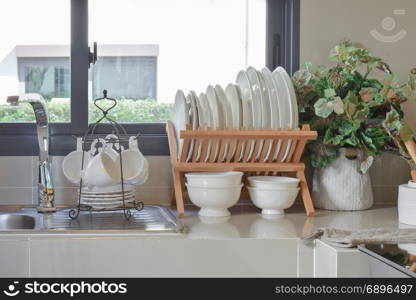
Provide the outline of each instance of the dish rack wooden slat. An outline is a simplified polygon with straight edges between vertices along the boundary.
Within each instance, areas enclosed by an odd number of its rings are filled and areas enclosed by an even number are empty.
[[[180,139],[184,139],[180,150],[178,148],[174,124],[168,120],[167,129],[174,182],[174,195],[176,202],[179,217],[184,216],[184,200],[185,182],[184,173],[191,172],[241,171],[248,175],[276,175],[282,173],[299,178],[301,193],[307,216],[313,216],[314,208],[304,173],[305,164],[300,161],[307,141],[317,139],[317,131],[311,131],[309,125],[304,125],[301,129],[283,130],[192,130],[188,129],[180,132]],[[234,148],[236,151],[227,151]],[[188,154],[190,147],[192,153]]]

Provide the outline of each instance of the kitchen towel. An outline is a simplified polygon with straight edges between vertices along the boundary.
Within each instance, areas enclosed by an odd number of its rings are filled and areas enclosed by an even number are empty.
[[[397,229],[381,228],[371,229],[353,230],[355,231],[332,228],[321,228],[309,235],[302,238],[305,242],[312,241],[317,238],[321,238],[324,242],[337,247],[347,247],[345,248],[355,247],[360,244],[374,244],[385,243],[389,244],[404,243],[416,243],[416,228],[404,229]]]

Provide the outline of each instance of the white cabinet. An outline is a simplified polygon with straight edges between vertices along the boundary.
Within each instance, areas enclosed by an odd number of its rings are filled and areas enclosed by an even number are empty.
[[[284,239],[274,240],[248,239],[212,240],[160,237],[162,238],[32,238],[31,243],[31,259],[30,268],[32,277],[70,277],[85,276],[96,277],[100,276],[119,277],[262,277],[296,277],[298,266],[297,257],[298,243],[297,239]]]
[[[30,259],[29,246],[29,241],[28,237],[2,237],[0,240],[0,277],[9,277],[13,278],[20,277],[29,277],[29,263]]]

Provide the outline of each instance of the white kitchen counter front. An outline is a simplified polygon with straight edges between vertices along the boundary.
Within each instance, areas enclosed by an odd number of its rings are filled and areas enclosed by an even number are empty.
[[[397,207],[375,207],[369,210],[353,212],[317,211],[315,217],[307,218],[302,207],[293,207],[283,216],[275,218],[264,218],[252,206],[240,206],[233,208],[231,217],[217,220],[197,217],[195,209],[189,208],[183,221],[188,231],[182,234],[153,234],[109,232],[101,233],[0,233],[0,276],[67,277],[103,276],[114,277],[189,277],[310,277],[369,276],[365,255],[355,249],[342,249],[330,246],[318,241],[309,245],[304,244],[301,237],[317,228],[328,227],[347,229],[377,228],[381,227],[398,228]]]

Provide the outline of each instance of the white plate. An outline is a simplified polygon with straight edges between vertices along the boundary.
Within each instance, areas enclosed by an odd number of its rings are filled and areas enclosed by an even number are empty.
[[[113,202],[113,203],[118,202],[122,202],[123,200],[123,198],[121,197],[109,199],[97,198],[87,198],[81,197],[81,203],[88,203],[101,204],[105,204]],[[130,201],[134,200],[135,196],[133,195],[129,196],[127,196],[125,197],[125,201]]]
[[[272,74],[278,89],[279,107],[279,111],[281,111],[282,123],[282,129],[287,129],[294,128],[294,124],[293,113],[291,108],[291,104],[290,95],[289,89],[281,73],[276,69]],[[291,140],[289,140],[284,154],[281,159],[282,163],[286,158],[289,153],[291,144]]]
[[[270,111],[268,111],[265,105],[266,101],[263,96],[263,89],[256,69],[252,67],[248,67],[246,72],[253,92],[254,97],[253,102],[253,108],[257,106],[260,113],[256,118],[261,120],[260,124],[260,129],[265,129],[269,127],[270,119]],[[264,140],[260,140],[259,146],[255,158],[259,159],[264,144]]]
[[[122,198],[123,194],[109,195],[90,195],[83,193],[82,193],[81,197],[84,199],[99,199],[97,198],[103,199],[103,201],[107,199],[110,200],[112,200]],[[134,193],[130,192],[128,193],[124,193],[125,197],[129,197],[134,196]]]
[[[242,70],[238,73],[236,81],[241,93],[242,104],[243,114],[243,125],[245,129],[251,129],[255,128],[257,129],[261,128],[261,120],[255,118],[262,112],[259,110],[257,111],[258,107],[253,107],[253,92],[252,92],[249,80],[245,71]]]
[[[224,89],[218,84],[216,84],[214,89],[218,100],[222,108],[223,113],[224,117],[224,129],[228,129],[233,127],[233,123],[232,121],[233,119],[231,107],[228,101],[227,101]]]
[[[263,97],[263,101],[264,103],[262,112],[262,116],[266,116],[267,122],[265,125],[267,130],[268,129],[272,129],[271,120],[272,120],[271,109],[271,102],[270,98],[271,96],[269,92],[268,85],[267,85],[262,73],[258,71],[257,72],[257,73],[259,80]],[[267,140],[264,147],[267,147],[267,152],[265,156],[263,161],[267,161],[269,157],[271,154],[271,150],[273,142],[273,140]]]
[[[173,109],[173,120],[172,120],[175,127],[177,144],[178,148],[178,156],[180,154],[183,142],[183,139],[180,139],[180,131],[182,130],[186,130],[186,125],[190,123],[189,107],[187,103],[186,98],[182,90],[178,90],[176,94]]]
[[[232,114],[232,128],[236,129],[240,129],[243,125],[243,115],[241,99],[239,93],[238,87],[231,83],[229,84],[228,84],[225,90],[225,95],[226,93],[227,100],[231,108]]]
[[[192,127],[192,130],[196,130],[199,128],[199,124],[198,119],[199,119],[198,114],[196,100],[193,95],[191,91],[187,96],[187,101],[190,105],[190,119]],[[187,156],[186,161],[189,162],[192,158],[194,148],[195,140],[191,139],[189,147],[188,155]]]
[[[253,112],[255,113],[254,116],[253,122],[254,128],[259,129],[263,129],[264,127],[263,128],[264,123],[262,118],[263,106],[263,102],[260,84],[258,77],[257,72],[253,67],[248,67],[246,73],[249,83],[250,88],[252,92],[253,105],[252,106]]]
[[[233,119],[231,107],[227,99],[224,89],[218,84],[216,85],[215,86],[215,90],[217,98],[218,99],[223,111],[224,115],[224,121],[225,121],[224,125],[224,129],[230,129],[234,126],[232,121]],[[224,151],[223,156],[221,159],[223,162],[226,158],[228,153],[229,148],[227,143],[224,148]],[[235,151],[235,146],[234,149],[233,151]]]
[[[266,99],[264,99],[263,88],[257,70],[253,67],[248,67],[246,72],[250,82],[254,97],[254,101],[253,106],[258,106],[258,110],[260,110],[261,129],[265,129],[269,127],[270,121],[270,110],[267,109],[268,104]]]
[[[95,209],[109,209],[123,207],[123,201],[118,201],[114,202],[105,203],[95,202],[97,203],[91,202],[85,203],[81,202],[81,204],[87,205],[90,206]],[[127,204],[130,203],[135,202],[135,199],[128,199],[130,200],[125,200],[126,205]]]
[[[282,118],[280,116],[278,94],[278,89],[273,79],[271,71],[267,68],[263,68],[261,71],[264,80],[268,90],[269,95],[271,118],[270,122],[272,130],[273,129],[278,129],[283,127],[283,125],[281,121]]]
[[[271,128],[274,130],[283,128],[282,118],[280,115],[279,106],[278,89],[274,80],[273,79],[271,71],[267,68],[263,68],[261,72],[269,93],[270,106],[271,116]],[[282,141],[280,139],[276,146],[275,153],[271,153],[274,161],[276,159],[280,150]]]
[[[237,130],[243,127],[243,115],[241,99],[240,93],[238,88],[239,87],[231,83],[227,85],[225,91],[227,100],[231,108],[233,117],[232,124],[232,128],[237,129]],[[234,142],[230,150],[232,152],[231,157],[233,157],[235,153],[237,146],[237,141]],[[245,152],[241,151],[239,157],[235,159],[240,162],[243,157],[244,153]],[[241,149],[245,149],[245,143],[243,143]]]
[[[298,128],[299,126],[299,115],[296,94],[292,81],[285,69],[279,66],[276,70],[279,71],[285,81],[287,86],[289,90],[289,95],[290,99],[293,122],[293,127],[291,128]]]
[[[193,96],[196,101],[196,105],[198,113],[198,117],[199,129],[206,129],[209,127],[209,123],[207,119],[207,113],[205,105],[201,99],[199,99],[199,98],[194,91],[191,91],[192,96]]]
[[[81,198],[88,199],[100,199],[103,201],[107,200],[111,200],[115,201],[116,200],[120,200],[123,198],[123,194],[113,195],[115,196],[111,196],[105,195],[107,196],[97,195],[86,195],[82,194],[81,197]],[[125,193],[124,196],[127,197],[132,197],[136,194],[131,192],[132,193]]]
[[[250,83],[248,78],[246,72],[242,70],[238,73],[237,77],[236,82],[239,88],[242,102],[243,116],[243,129],[261,129],[261,119],[258,118],[259,114],[261,117],[261,111],[259,110],[259,106],[253,106],[253,98],[254,98]],[[247,157],[247,161],[250,160],[253,153],[255,142],[253,141],[249,141],[250,148]]]
[[[191,96],[195,104],[195,106],[198,116],[198,123],[195,128],[197,128],[194,130],[200,129],[198,128],[205,129],[208,127],[206,120],[206,113],[203,106],[201,106],[201,102],[198,97],[195,91],[191,90],[190,93]],[[198,150],[197,156],[197,160],[201,159],[200,158],[201,150],[201,145],[199,145]]]
[[[202,108],[204,113],[207,126],[210,129],[214,128],[214,123],[212,114],[208,99],[205,93],[200,93],[198,99]],[[201,160],[206,162],[209,158],[211,151],[211,143],[209,142],[207,146],[206,157],[202,157]]]
[[[122,192],[121,184],[119,185],[106,187],[102,187],[90,188],[84,187],[82,188],[82,192],[88,194],[102,195],[121,194]],[[124,184],[124,193],[133,191],[134,187],[132,185],[128,184]],[[79,188],[78,191],[79,193]]]
[[[290,107],[291,105],[289,97],[289,90],[287,86],[286,85],[285,81],[279,71],[275,70],[274,72],[273,70],[272,76],[278,91],[279,108],[281,120],[282,129],[288,129],[292,127],[293,123],[293,116],[292,116]]]
[[[213,121],[213,129],[224,129],[224,113],[215,92],[215,88],[213,86],[209,85],[206,90],[206,94],[210,108],[212,113]]]
[[[262,74],[261,72],[257,71],[257,74],[259,81],[262,94],[262,123],[263,129],[271,129],[271,112],[269,91],[266,84]]]
[[[214,127],[214,123],[212,114],[211,109],[209,104],[208,99],[205,93],[200,93],[198,100],[200,102],[200,106],[201,106],[204,113],[204,117],[207,124],[207,127],[211,129]]]
[[[225,122],[224,121],[224,113],[221,105],[216,95],[215,89],[213,86],[209,85],[207,88],[206,93],[207,99],[208,97],[208,102],[210,106],[214,124],[213,129],[224,129]],[[213,151],[214,157],[214,161],[216,161],[218,157],[219,148],[219,144],[217,143],[216,142],[216,146],[210,148],[216,148],[210,150]]]

